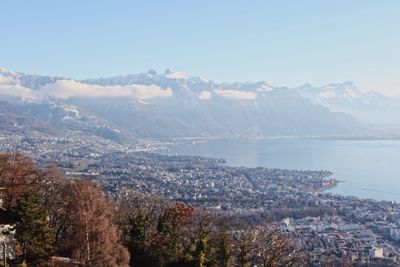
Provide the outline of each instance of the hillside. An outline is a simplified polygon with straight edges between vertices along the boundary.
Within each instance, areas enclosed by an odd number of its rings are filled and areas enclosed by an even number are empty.
[[[9,71],[2,69],[0,73],[0,97],[15,104],[19,111],[26,113],[54,127],[89,133],[122,143],[128,141],[129,137],[150,138],[226,137],[255,138],[281,136],[327,136],[350,135],[359,131],[362,127],[353,116],[340,112],[335,112],[299,94],[296,90],[274,87],[265,82],[218,83],[199,77],[194,77],[182,72],[167,70],[161,75],[152,70],[148,72],[135,75],[121,75],[109,78],[103,78],[79,81],[67,78],[33,75]]]

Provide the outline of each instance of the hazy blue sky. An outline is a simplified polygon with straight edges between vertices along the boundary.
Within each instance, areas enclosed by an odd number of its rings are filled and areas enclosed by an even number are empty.
[[[272,84],[293,86],[308,82],[319,85],[353,79],[364,91],[373,89],[400,95],[400,0],[338,0],[332,1],[316,0],[236,1],[232,0],[128,1],[71,1],[40,1],[1,0],[0,5],[0,65],[8,69],[30,73],[59,75],[77,78],[92,78],[123,73],[137,73],[153,68],[160,72],[168,67],[219,81],[266,80]]]

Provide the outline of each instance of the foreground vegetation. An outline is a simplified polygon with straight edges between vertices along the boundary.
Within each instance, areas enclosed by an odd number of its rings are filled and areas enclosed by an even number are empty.
[[[14,264],[21,263],[30,266],[61,266],[69,265],[54,262],[54,255],[73,259],[69,266],[248,266],[252,263],[257,263],[262,266],[300,266],[304,264],[302,255],[288,239],[271,229],[267,225],[250,228],[238,221],[217,216],[210,212],[180,203],[169,202],[163,199],[149,198],[132,191],[121,191],[119,199],[111,199],[95,181],[64,178],[55,167],[38,168],[28,156],[18,153],[0,154],[0,185],[2,189],[3,208],[9,221],[15,221],[15,237],[17,241],[17,259]]]

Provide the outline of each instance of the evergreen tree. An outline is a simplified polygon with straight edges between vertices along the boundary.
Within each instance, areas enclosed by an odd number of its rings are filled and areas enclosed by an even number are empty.
[[[241,232],[239,235],[237,246],[238,251],[237,254],[237,258],[239,267],[249,267],[252,255],[252,251],[254,246],[253,241],[253,235],[252,231],[245,227]]]
[[[218,266],[224,267],[228,267],[231,266],[232,256],[231,245],[231,241],[227,233],[224,229],[219,229],[219,231],[217,234],[216,255],[215,254],[216,261]]]
[[[16,212],[19,220],[16,225],[16,239],[21,245],[23,252],[23,256],[26,261],[30,263],[36,263],[49,258],[53,251],[53,246],[54,236],[48,224],[47,213],[41,204],[39,195],[35,192],[31,190],[27,190],[17,202]]]
[[[196,256],[195,259],[196,267],[205,267],[208,259],[207,258],[208,247],[208,237],[207,235],[203,235],[198,241],[196,246],[195,255]]]

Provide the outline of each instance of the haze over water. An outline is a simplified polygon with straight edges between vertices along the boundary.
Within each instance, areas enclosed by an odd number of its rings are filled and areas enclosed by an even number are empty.
[[[184,155],[198,155],[210,157],[225,158],[230,166],[260,167],[311,170],[329,170],[333,172],[335,178],[344,182],[328,192],[380,200],[390,200],[400,202],[400,140],[364,140],[360,141],[336,140],[283,139],[268,139],[270,140],[244,141],[216,141],[192,144],[182,144],[171,147],[170,153]]]

